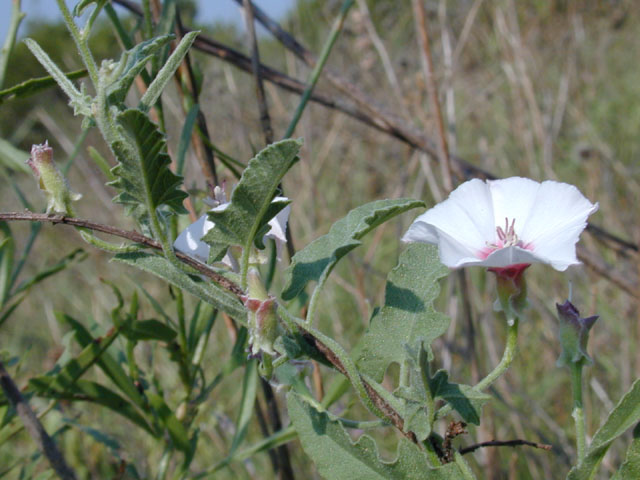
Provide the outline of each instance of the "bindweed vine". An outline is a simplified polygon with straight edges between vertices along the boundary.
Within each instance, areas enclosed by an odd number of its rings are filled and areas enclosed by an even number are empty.
[[[75,116],[82,117],[83,131],[96,130],[112,157],[104,158],[95,148],[89,152],[107,176],[117,204],[137,229],[129,230],[82,218],[83,203],[57,165],[48,141],[33,146],[28,162],[47,201],[46,212],[0,212],[0,326],[13,317],[33,286],[80,261],[75,253],[20,284],[11,221],[63,224],[76,230],[88,245],[103,250],[126,272],[138,270],[142,278],[154,276],[171,289],[163,297],[137,283],[131,289],[124,282],[102,279],[102,287],[113,300],[106,327],[58,311],[55,319],[67,332],[64,351],[44,374],[32,376],[20,395],[7,369],[3,370],[0,439],[11,439],[20,415],[49,464],[61,478],[76,478],[77,462],[65,463],[65,449],[49,448],[72,428],[97,439],[118,460],[120,478],[212,478],[225,472],[232,476],[267,452],[274,478],[311,477],[307,456],[326,479],[483,479],[482,464],[465,455],[485,447],[535,447],[533,455],[553,455],[548,444],[526,439],[500,439],[464,446],[458,444],[483,422],[487,403],[495,401],[498,381],[514,365],[518,349],[518,331],[530,314],[528,267],[537,263],[561,272],[580,264],[575,248],[591,214],[599,208],[572,185],[551,180],[540,182],[520,177],[464,181],[444,200],[417,216],[404,235],[391,240],[402,246],[395,266],[387,273],[382,304],[372,309],[368,324],[351,343],[322,319],[331,302],[327,288],[344,259],[392,222],[427,207],[425,201],[408,198],[376,199],[352,209],[285,262],[280,252],[296,224],[289,221],[298,191],[281,187],[292,169],[303,168],[308,146],[292,136],[345,24],[353,1],[344,1],[284,137],[239,162],[221,152],[203,133],[197,98],[189,53],[200,33],[194,30],[177,39],[173,33],[180,24],[177,2],[142,2],[142,21],[129,33],[108,0],[81,0],[71,11],[63,0],[58,5],[89,79],[80,86],[49,57],[46,46],[27,38],[26,45],[67,98]],[[482,269],[495,275],[494,321],[505,334],[503,356],[488,372],[464,383],[453,380],[457,373],[440,367],[442,343],[452,320],[440,310],[441,282],[460,268]],[[611,443],[640,421],[640,383],[636,382],[608,414],[591,439],[583,392],[583,368],[592,364],[587,341],[598,316],[583,317],[570,301],[557,305],[560,354],[558,366],[567,368],[572,392],[576,453],[568,480],[594,478]],[[157,464],[141,466],[103,431],[50,405],[41,416],[60,411],[65,425],[51,438],[27,404],[42,398],[80,409],[90,403],[143,436],[156,451]],[[199,215],[201,192],[185,187],[182,175],[193,135],[220,157],[220,177],[240,175],[236,184],[206,185],[203,212]],[[88,41],[104,9],[127,48],[118,58],[97,62]],[[176,158],[168,143],[163,101],[174,78],[178,83],[185,116]],[[640,468],[637,427],[625,463],[616,467],[619,479]],[[214,341],[214,328],[222,323],[228,337]],[[219,436],[218,457],[203,454]],[[233,415],[219,414],[218,401],[233,410]],[[117,237],[122,243],[109,243],[95,233]],[[254,419],[262,436],[252,444]],[[288,454],[297,439],[304,453]],[[174,372],[178,382],[169,382],[167,370]]]

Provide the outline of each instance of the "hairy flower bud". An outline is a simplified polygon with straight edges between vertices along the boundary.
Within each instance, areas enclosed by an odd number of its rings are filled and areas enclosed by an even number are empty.
[[[268,295],[262,283],[258,270],[254,268],[250,268],[248,274],[248,295],[243,298],[244,303],[249,312],[249,342],[252,355],[257,355],[262,352],[272,355],[276,353],[273,348],[273,344],[278,336],[278,321],[276,313],[276,307],[275,298]]]
[[[72,192],[70,189],[68,183],[56,165],[53,159],[53,149],[49,146],[46,140],[44,144],[32,146],[30,158],[26,162],[34,173],[34,175],[39,182],[40,189],[45,192],[48,200],[47,209],[47,213],[61,213],[73,216],[72,202],[80,199],[82,195]]]
[[[572,303],[567,300],[562,304],[556,304],[559,318],[559,338],[562,348],[562,352],[557,362],[557,366],[569,366],[573,364],[583,363],[589,365],[593,362],[587,351],[588,335],[599,316],[593,316],[585,318],[581,318],[578,310]]]
[[[496,310],[503,311],[508,320],[512,322],[515,317],[520,317],[524,309],[528,306],[526,281],[524,274],[525,269],[529,267],[529,264],[518,264],[507,267],[497,268],[489,268],[488,270],[496,274],[497,283],[498,299],[496,306]]]

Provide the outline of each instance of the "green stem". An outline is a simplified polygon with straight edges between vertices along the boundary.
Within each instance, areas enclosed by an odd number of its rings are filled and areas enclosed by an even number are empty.
[[[64,0],[57,0],[58,6],[63,16],[66,25],[76,45],[86,67],[94,87],[97,88],[99,82],[98,67],[88,47],[85,37],[81,34],[76,25],[71,14],[66,5]]]
[[[354,0],[344,0],[338,17],[334,23],[328,39],[324,45],[319,59],[310,76],[310,80],[302,95],[298,106],[284,136],[285,139],[290,138],[294,131],[310,98],[314,88],[319,78],[323,68],[328,58],[333,46],[341,31],[348,12],[354,3]]]
[[[519,320],[516,316],[514,319],[509,321],[505,349],[501,360],[497,366],[484,378],[479,383],[473,387],[475,390],[480,392],[486,389],[501,376],[507,371],[514,359],[517,349],[517,341]],[[444,416],[452,410],[452,406],[448,404],[441,408],[436,414],[436,419],[442,418]]]
[[[26,14],[21,11],[21,0],[13,0],[13,3],[11,15],[10,24],[0,56],[0,89],[4,85],[4,81],[6,73],[9,57],[14,47],[17,33],[20,23]]]
[[[509,321],[505,349],[501,360],[497,366],[483,379],[473,388],[479,390],[484,390],[489,387],[492,383],[505,373],[512,363],[516,353],[517,347],[518,326],[519,320],[516,316],[514,319]]]
[[[325,272],[318,281],[318,283],[313,291],[309,304],[306,317],[306,325],[310,326],[313,325],[316,312],[318,306],[318,302],[320,294],[329,275],[329,272]]]
[[[583,361],[570,364],[573,396],[573,407],[572,416],[575,422],[576,438],[578,465],[582,463],[585,456],[586,448],[586,433],[582,394],[583,390],[582,385],[582,375]]]

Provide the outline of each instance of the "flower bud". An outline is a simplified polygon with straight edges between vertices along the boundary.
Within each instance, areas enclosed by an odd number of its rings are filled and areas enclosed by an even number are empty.
[[[528,306],[526,281],[524,274],[525,269],[531,264],[517,264],[506,267],[501,267],[489,268],[488,270],[496,274],[497,283],[498,299],[496,305],[496,309],[504,312],[509,322],[520,316],[524,310]]]
[[[582,362],[590,366],[593,362],[587,351],[588,336],[591,329],[599,316],[593,316],[586,318],[580,318],[579,311],[572,303],[567,300],[564,304],[556,304],[559,318],[559,328],[558,332],[562,350],[557,362],[557,366],[569,366],[573,363],[577,364]]]
[[[26,162],[32,170],[36,178],[39,182],[40,189],[45,192],[48,200],[47,213],[61,213],[73,216],[72,202],[80,199],[82,195],[72,192],[70,189],[68,183],[56,165],[53,159],[53,149],[49,146],[47,141],[41,145],[33,145],[31,151],[31,156]]]
[[[244,303],[249,312],[249,342],[252,355],[257,355],[262,352],[272,355],[276,353],[273,348],[273,344],[278,336],[278,321],[276,313],[276,308],[275,297],[269,296],[263,285],[257,268],[250,268],[248,274],[248,295],[243,297]]]

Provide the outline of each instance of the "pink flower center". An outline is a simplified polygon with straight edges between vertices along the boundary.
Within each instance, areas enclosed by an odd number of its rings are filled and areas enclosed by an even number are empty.
[[[479,253],[480,258],[485,259],[492,253],[500,249],[514,246],[529,250],[533,250],[533,247],[531,243],[526,244],[521,240],[519,238],[515,231],[515,217],[510,223],[508,218],[505,216],[505,225],[503,229],[501,226],[496,227],[496,235],[497,239],[492,243],[487,242],[485,247]]]

